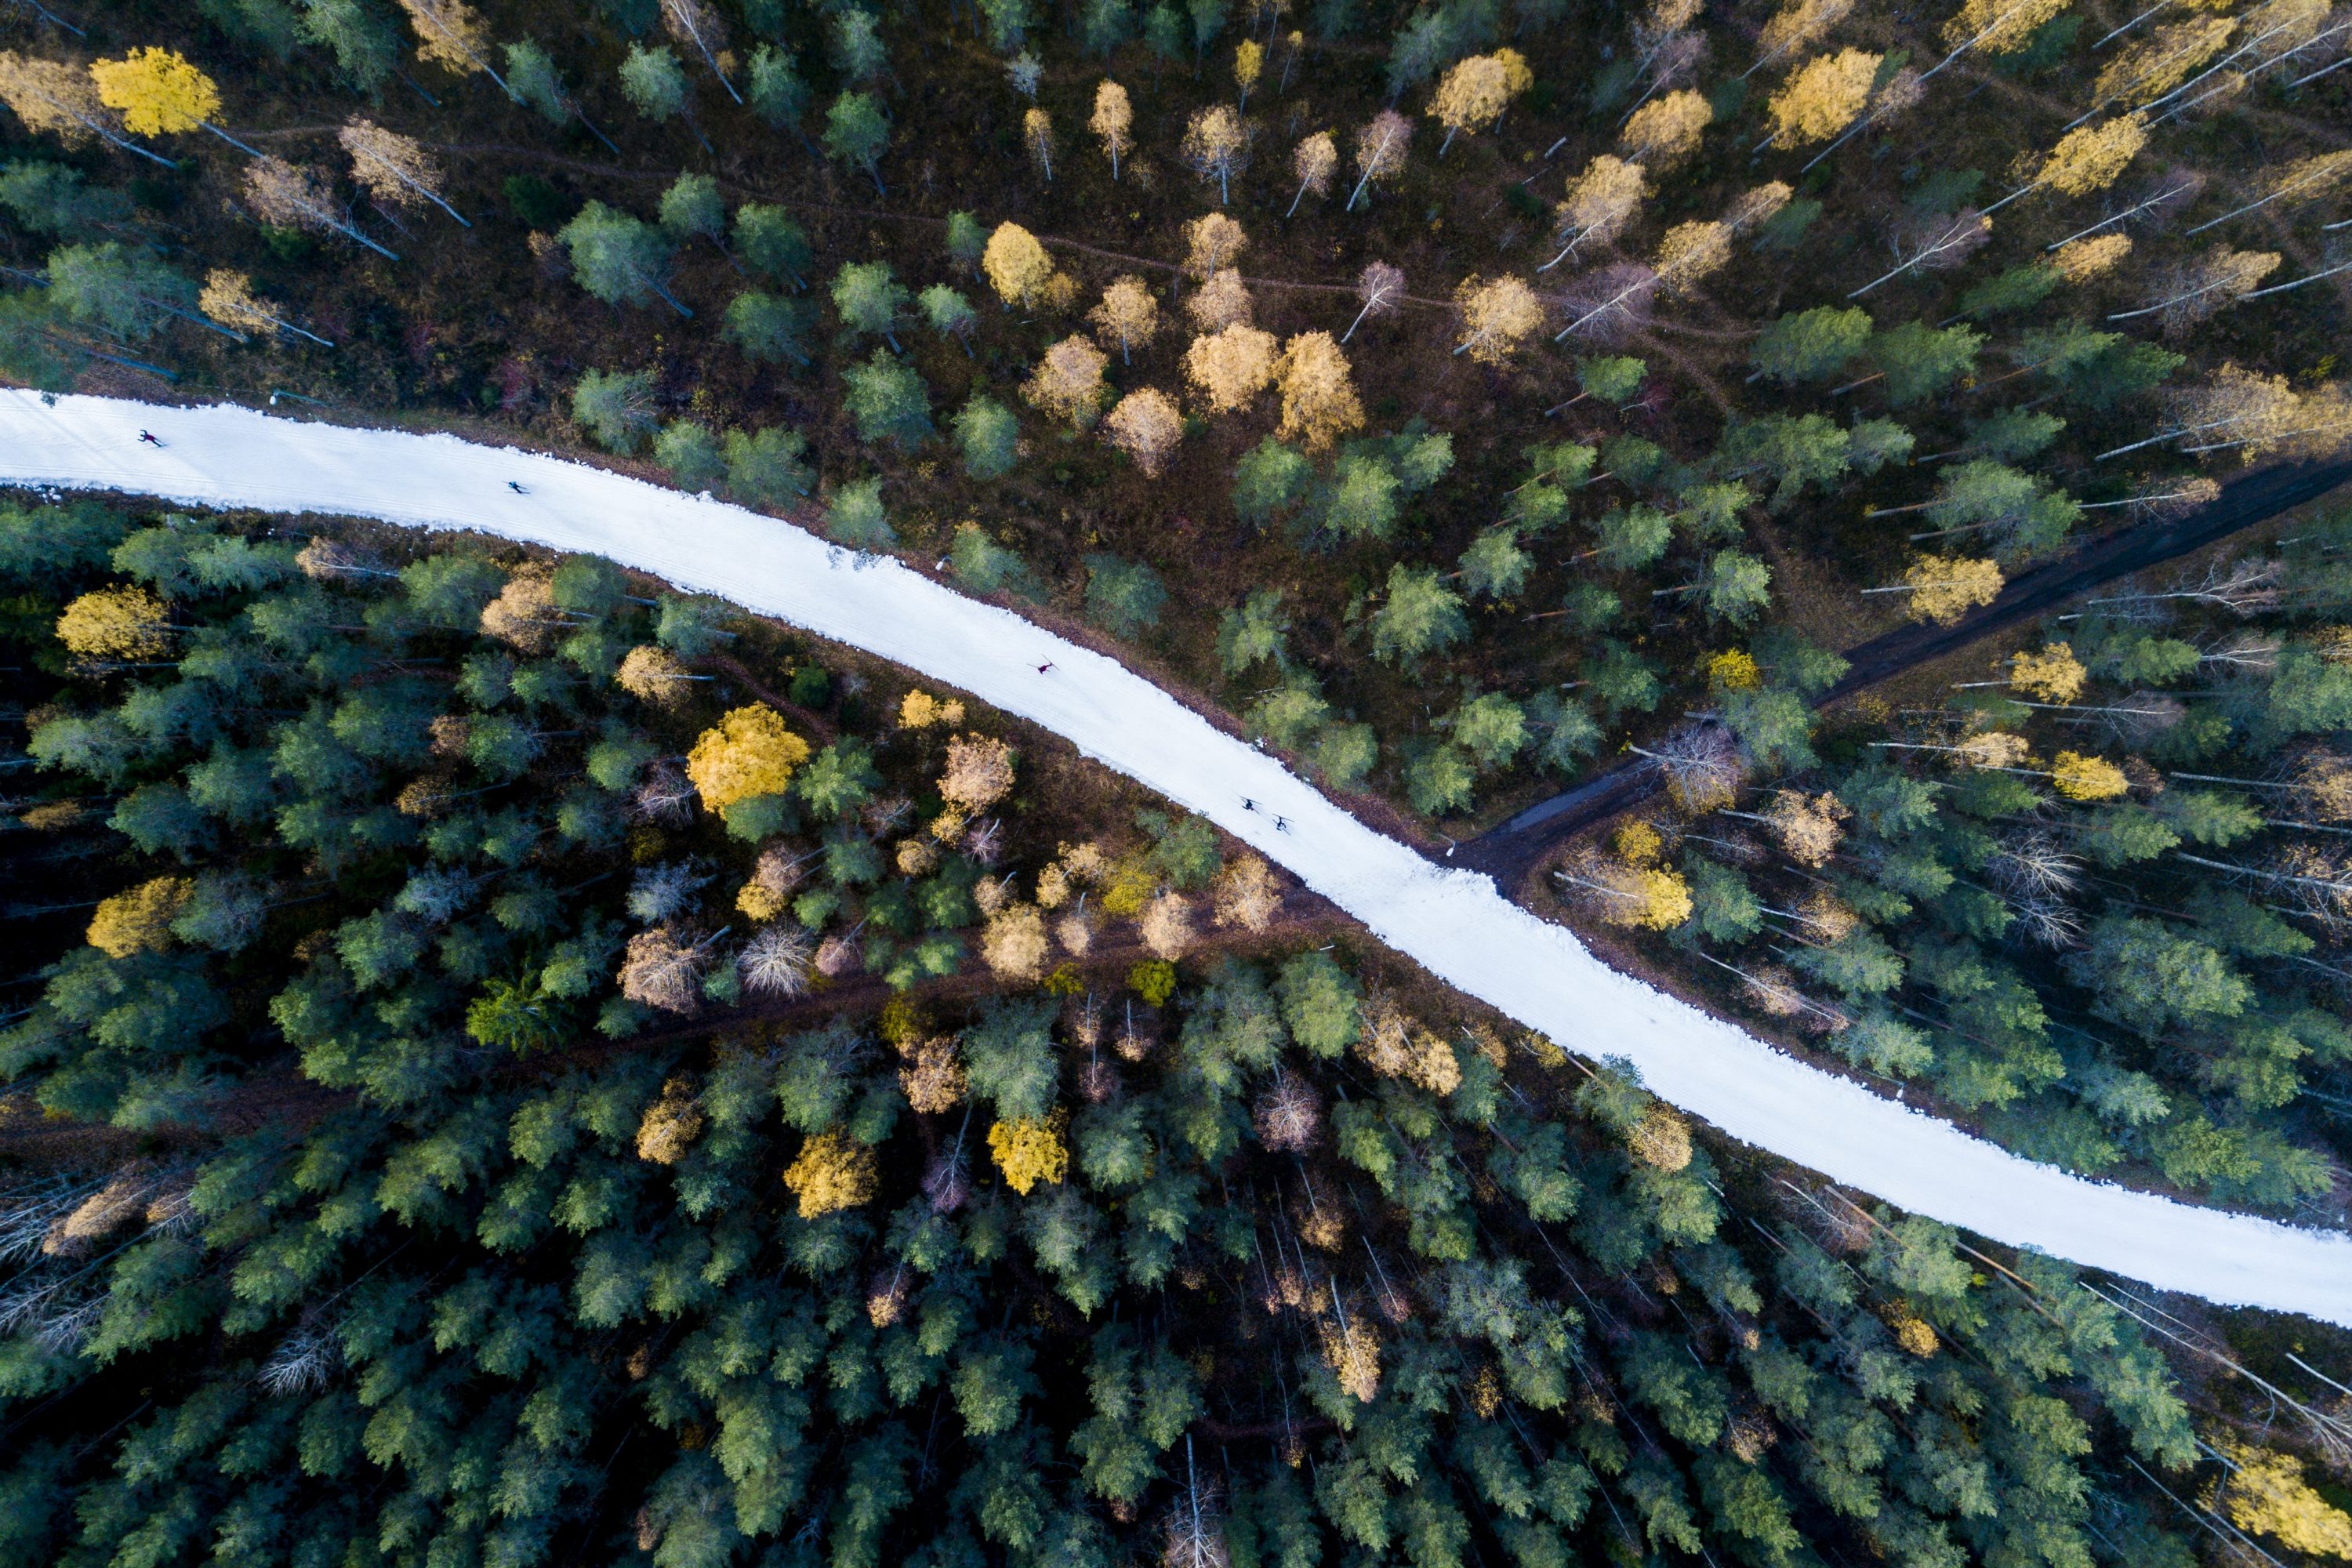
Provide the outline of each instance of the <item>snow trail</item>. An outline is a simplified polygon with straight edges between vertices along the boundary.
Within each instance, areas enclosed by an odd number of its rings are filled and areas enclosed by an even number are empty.
[[[2224,1304],[2294,1311],[2352,1328],[2352,1234],[2293,1227],[2253,1216],[2188,1205],[2035,1163],[1820,1069],[1596,960],[1572,934],[1508,902],[1486,876],[1446,868],[1365,826],[1269,756],[1228,735],[1118,662],[883,559],[855,556],[782,521],[565,460],[456,439],[278,419],[234,405],[181,408],[121,400],[0,391],[0,483],[123,491],[211,507],[353,516],[427,528],[466,528],[565,551],[593,552],[879,656],[1040,725],[1249,844],[1440,977],[1583,1056],[1629,1058],[1654,1092],[1727,1134],[1895,1205],[1990,1237]]]

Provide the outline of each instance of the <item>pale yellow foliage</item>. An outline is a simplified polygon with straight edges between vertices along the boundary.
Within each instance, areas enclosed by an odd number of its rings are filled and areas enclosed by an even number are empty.
[[[1183,894],[1171,890],[1162,893],[1145,908],[1139,921],[1139,932],[1147,949],[1156,957],[1172,963],[1181,958],[1195,943],[1192,903]]]
[[[2260,185],[2261,195],[2276,205],[2295,205],[2337,194],[2352,182],[2352,148],[2317,154],[2295,161],[2271,172]]]
[[[1160,330],[1160,310],[1150,289],[1140,277],[1130,274],[1116,279],[1105,290],[1101,300],[1087,317],[1106,348],[1116,346],[1125,354],[1148,346]]]
[[[1184,271],[1195,279],[1204,279],[1220,271],[1234,267],[1248,240],[1245,231],[1238,222],[1221,213],[1211,213],[1184,226],[1187,251]]]
[[[126,586],[91,591],[68,603],[54,626],[58,638],[77,658],[131,661],[159,658],[169,651],[169,613],[163,600],[144,587]]]
[[[2092,100],[2096,104],[2119,100],[2137,105],[2147,103],[2170,91],[2227,43],[2238,24],[2231,18],[2212,15],[2162,26],[2123,48],[2095,80]]]
[[[1213,332],[1236,324],[1249,325],[1253,318],[1253,300],[1238,269],[1226,268],[1211,275],[1186,301],[1186,311],[1200,331]]]
[[[1099,416],[1107,357],[1089,339],[1075,333],[1048,348],[1023,389],[1024,398],[1045,413],[1080,430],[1089,428]]]
[[[1079,296],[1079,288],[1075,279],[1066,272],[1056,270],[1047,277],[1038,293],[1036,303],[1049,314],[1057,315],[1065,314],[1074,308]]]
[[[1464,279],[1455,291],[1455,305],[1468,331],[1455,352],[1467,353],[1474,361],[1489,365],[1506,364],[1543,323],[1543,308],[1533,289],[1517,278],[1504,276],[1484,280],[1475,275]]]
[[[1645,1164],[1669,1173],[1686,1169],[1693,1156],[1689,1125],[1682,1116],[1662,1102],[1653,1102],[1626,1138],[1630,1153]]]
[[[1000,739],[975,734],[955,736],[948,744],[946,767],[937,784],[943,800],[964,814],[977,813],[1009,795],[1014,779],[1013,747]]]
[[[705,1121],[692,1084],[681,1078],[674,1078],[665,1082],[659,1098],[645,1111],[635,1138],[635,1152],[640,1161],[665,1165],[674,1164],[683,1158]]]
[[[902,700],[898,721],[900,729],[921,730],[936,725],[959,726],[964,721],[964,707],[960,700],[941,700],[919,689],[910,689]]]
[[[1475,135],[1494,124],[1507,109],[1513,95],[1509,65],[1497,54],[1461,59],[1444,74],[1427,112],[1446,128],[1450,136],[1465,133]]]
[[[1098,84],[1088,128],[1102,144],[1106,154],[1116,162],[1132,148],[1132,110],[1129,95],[1123,86],[1111,79],[1106,79]]]
[[[1237,324],[1217,333],[1196,337],[1187,349],[1184,360],[1185,379],[1203,396],[1212,414],[1239,411],[1269,384],[1275,370],[1276,341],[1272,334],[1252,327]]]
[[[1051,115],[1042,108],[1031,107],[1024,112],[1023,136],[1024,145],[1047,179],[1051,180],[1053,142]]]
[[[51,1256],[75,1256],[88,1249],[87,1243],[110,1234],[147,1207],[151,1187],[150,1177],[134,1171],[117,1174],[54,1225],[40,1245],[42,1253]]]
[[[2115,233],[2071,241],[2062,246],[2052,255],[2051,265],[2069,284],[2080,284],[2095,279],[2112,269],[2132,252],[2135,241],[2127,235]]]
[[[1263,71],[1264,53],[1262,47],[1254,40],[1244,39],[1236,47],[1234,63],[1234,77],[1244,98],[1259,80]]]
[[[1723,649],[1709,657],[1706,665],[1708,685],[1711,689],[1730,692],[1757,689],[1762,683],[1762,670],[1753,656],[1742,649]]]
[[[1204,179],[1217,179],[1221,171],[1230,173],[1245,153],[1248,140],[1246,129],[1238,112],[1230,106],[1216,104],[1192,113],[1179,149],[1179,157]]]
[[[1886,1319],[1899,1346],[1909,1354],[1921,1359],[1932,1358],[1940,1349],[1940,1341],[1932,1326],[1909,1310],[1907,1303],[1898,1303]]]
[[[1214,888],[1214,923],[1221,927],[1235,926],[1255,934],[1268,930],[1283,901],[1279,883],[1265,861],[1255,855],[1243,855],[1226,868]]]
[[[2138,115],[2131,115],[2077,129],[2062,137],[2047,154],[2032,183],[2070,195],[2081,195],[2107,187],[2119,177],[2147,142],[2147,125]]]
[[[1811,798],[1797,791],[1778,791],[1766,816],[1777,841],[1792,860],[1810,868],[1825,865],[1836,851],[1851,812],[1834,793],[1823,792]]]
[[[1682,924],[1690,915],[1693,905],[1686,880],[1671,868],[1654,867],[1636,870],[1628,879],[1628,889],[1633,896],[1629,900],[1612,900],[1612,923],[1629,925],[1646,930],[1665,930]]]
[[[2009,685],[2014,689],[2045,701],[2063,704],[2074,702],[2087,680],[2087,671],[2073,653],[2069,643],[2050,643],[2038,650],[2018,650],[2010,659]]]
[[[1281,419],[1277,433],[1280,439],[1302,441],[1309,452],[1328,451],[1340,437],[1363,426],[1365,416],[1353,385],[1350,367],[1345,353],[1327,331],[1298,334],[1290,339],[1275,368],[1275,380],[1281,397]]]
[[[488,28],[477,13],[462,0],[398,0],[419,37],[417,57],[442,65],[461,76],[486,69],[481,55],[488,46]]]
[[[898,1075],[910,1108],[920,1114],[940,1114],[962,1102],[969,1086],[955,1040],[944,1037],[917,1042],[903,1053],[909,1058]]]
[[[518,569],[508,580],[499,595],[485,606],[478,623],[482,633],[529,653],[545,652],[565,623],[552,595],[551,574],[544,566],[533,563]]]
[[[1795,70],[1767,107],[1773,143],[1798,146],[1830,141],[1846,129],[1864,110],[1882,56],[1847,47],[1837,54],[1816,57]]]
[[[1768,221],[1786,206],[1793,195],[1793,188],[1785,183],[1774,181],[1751,188],[1737,198],[1726,214],[1724,221],[1730,229],[1737,232]]]
[[[1964,6],[1946,22],[1941,37],[1948,47],[1957,48],[1972,44],[1994,55],[2016,51],[2038,28],[2065,9],[2071,0],[1966,0]]]
[[[686,771],[701,796],[705,809],[715,813],[738,801],[784,791],[795,769],[811,755],[808,742],[788,730],[781,715],[761,702],[729,710],[716,726],[703,731],[688,755]]]
[[[683,701],[694,677],[675,655],[656,645],[640,645],[632,648],[617,667],[615,682],[635,697],[657,706],[674,706]]]
[[[143,951],[159,951],[172,944],[171,925],[194,893],[194,883],[184,878],[161,877],[100,901],[86,933],[89,943],[113,958],[127,958]]]
[[[439,194],[444,174],[422,144],[414,139],[388,130],[362,118],[355,118],[341,129],[337,139],[352,161],[353,177],[380,204],[407,206],[423,205]]]
[[[1393,176],[1403,164],[1412,132],[1412,122],[1394,110],[1382,110],[1368,122],[1359,134],[1354,153],[1362,183],[1371,186]]]
[[[198,299],[199,309],[208,319],[235,330],[265,332],[276,328],[277,320],[253,295],[248,275],[226,268],[211,268]]]
[[[699,983],[705,963],[705,948],[685,941],[667,928],[657,928],[633,935],[626,947],[617,981],[625,997],[661,1010],[688,1015],[699,1009]]]
[[[918,878],[927,875],[938,866],[940,853],[937,841],[920,837],[911,837],[901,841],[894,854],[893,862],[902,875]]]
[[[1663,857],[1664,845],[1663,837],[1655,826],[1648,822],[1636,819],[1624,823],[1612,837],[1612,847],[1623,860],[1636,868],[1656,864]]]
[[[827,1131],[810,1137],[783,1177],[785,1187],[796,1195],[800,1218],[813,1219],[833,1212],[862,1205],[873,1197],[877,1184],[876,1163],[872,1150],[838,1131]]]
[[[1143,388],[1124,396],[1104,422],[1108,438],[1114,447],[1127,453],[1144,475],[1155,479],[1163,471],[1168,458],[1181,439],[1184,420],[1174,398],[1156,388]]]
[[[1967,765],[1989,769],[2012,767],[2024,761],[2030,753],[2030,744],[2021,736],[1998,731],[1988,731],[1962,739],[1954,749]]]
[[[1029,306],[1038,301],[1055,269],[1042,244],[1028,230],[1010,222],[1000,225],[991,235],[981,258],[983,271],[1002,300],[1009,306]]]
[[[1758,41],[1759,58],[1771,58],[1816,42],[1852,11],[1855,0],[1796,0],[1774,15],[1762,29]]]
[[[121,113],[123,126],[133,134],[179,133],[194,129],[219,114],[220,100],[217,87],[210,78],[178,53],[159,47],[134,48],[122,60],[96,60],[89,69],[101,102]]]
[[[1563,232],[1605,244],[1626,226],[1650,191],[1646,169],[1639,163],[1622,159],[1609,153],[1595,156],[1578,177],[1571,181],[1559,216]]]
[[[1696,150],[1703,132],[1713,119],[1713,110],[1704,94],[1686,89],[1664,94],[1640,108],[1628,121],[1619,139],[1633,158],[1654,170],[1667,170]]]
[[[2054,786],[2062,795],[2073,801],[2092,802],[2118,798],[2126,793],[2129,784],[2121,768],[2104,759],[2063,750],[2057,753],[2050,773]]]
[[[2352,1517],[2332,1504],[2305,1480],[2302,1462],[2294,1457],[2249,1446],[2224,1435],[2214,1445],[2233,1468],[2221,1487],[2221,1501],[2231,1522],[2249,1533],[2271,1536],[2295,1553],[2352,1560]]]
[[[1000,981],[1016,984],[1034,984],[1042,978],[1050,951],[1043,911],[1031,903],[1008,905],[986,922],[982,938],[982,953],[992,974]]]
[[[1380,1342],[1368,1325],[1358,1319],[1343,1324],[1328,1321],[1321,1326],[1322,1358],[1342,1389],[1367,1405],[1377,1395],[1381,1374]]]
[[[259,221],[278,227],[313,230],[333,227],[335,205],[331,183],[322,172],[312,166],[292,164],[273,156],[249,162],[246,168],[244,188],[247,204]]]
[[[1990,559],[1971,559],[1926,555],[1916,561],[1906,574],[1906,583],[1911,589],[1909,609],[1914,617],[1941,625],[1955,624],[1971,607],[1990,604],[2000,591],[2005,579],[1998,563]]]
[[[1321,197],[1328,195],[1339,159],[1336,139],[1329,131],[1314,132],[1299,142],[1294,153],[1293,170],[1303,189]]]
[[[54,133],[69,145],[91,139],[97,127],[111,127],[115,117],[100,100],[97,88],[84,71],[61,62],[0,50],[0,97],[31,132]]]
[[[1059,1185],[1067,1174],[1068,1152],[1061,1134],[1062,1115],[1058,1112],[1049,1119],[1025,1118],[996,1121],[988,1131],[988,1144],[993,1160],[1010,1187],[1024,1197],[1041,1182]]]
[[[1686,295],[1701,282],[1730,262],[1732,232],[1729,226],[1721,222],[1698,220],[1676,225],[1663,237],[1653,265],[1662,289],[1670,294]]]

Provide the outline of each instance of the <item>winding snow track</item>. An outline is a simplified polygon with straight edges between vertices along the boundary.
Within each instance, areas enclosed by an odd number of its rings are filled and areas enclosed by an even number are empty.
[[[0,391],[0,482],[154,495],[194,505],[362,517],[413,526],[471,529],[565,551],[594,552],[906,666],[1058,733],[1086,753],[1218,824],[1361,921],[1379,938],[1448,982],[1584,1056],[1630,1058],[1652,1090],[1727,1133],[1895,1205],[1991,1237],[2215,1301],[2294,1311],[2352,1328],[2352,1237],[2171,1202],[2028,1161],[1802,1062],[1720,1020],[1601,964],[1570,933],[1507,901],[1486,876],[1445,868],[1363,826],[1268,756],[1229,736],[1113,659],[1063,640],[1004,610],[968,599],[891,561],[856,557],[781,521],[557,458],[458,440],[278,419],[231,405],[194,408]]]

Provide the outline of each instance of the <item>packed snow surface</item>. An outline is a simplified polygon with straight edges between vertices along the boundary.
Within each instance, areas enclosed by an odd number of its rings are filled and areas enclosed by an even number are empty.
[[[471,529],[559,550],[593,552],[879,656],[1034,722],[1246,842],[1437,975],[1583,1056],[1628,1058],[1651,1090],[1727,1133],[1901,1208],[2171,1290],[2352,1324],[2352,1237],[2177,1203],[2028,1161],[1801,1060],[1594,959],[1571,933],[1512,904],[1486,877],[1448,868],[1365,826],[1269,756],[1225,733],[1121,664],[886,560],[852,554],[774,518],[560,459],[460,440],[280,419],[234,406],[190,407],[0,392],[0,482],[142,493],[197,505],[362,517],[425,527]]]

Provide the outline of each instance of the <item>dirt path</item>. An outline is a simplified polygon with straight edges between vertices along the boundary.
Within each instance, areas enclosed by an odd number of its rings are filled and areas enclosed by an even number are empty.
[[[2119,530],[2095,540],[2069,556],[2019,576],[1991,603],[1948,626],[1911,624],[1845,650],[1851,668],[1821,700],[1825,707],[1995,633],[2027,621],[2097,587],[2193,553],[2352,481],[2352,458],[2324,462],[2273,465],[2231,479],[2213,502],[2170,521]],[[1462,847],[1458,858],[1511,888],[1553,847],[1575,833],[1625,811],[1660,793],[1663,784],[1654,763],[1631,756],[1589,780],[1528,808]]]

